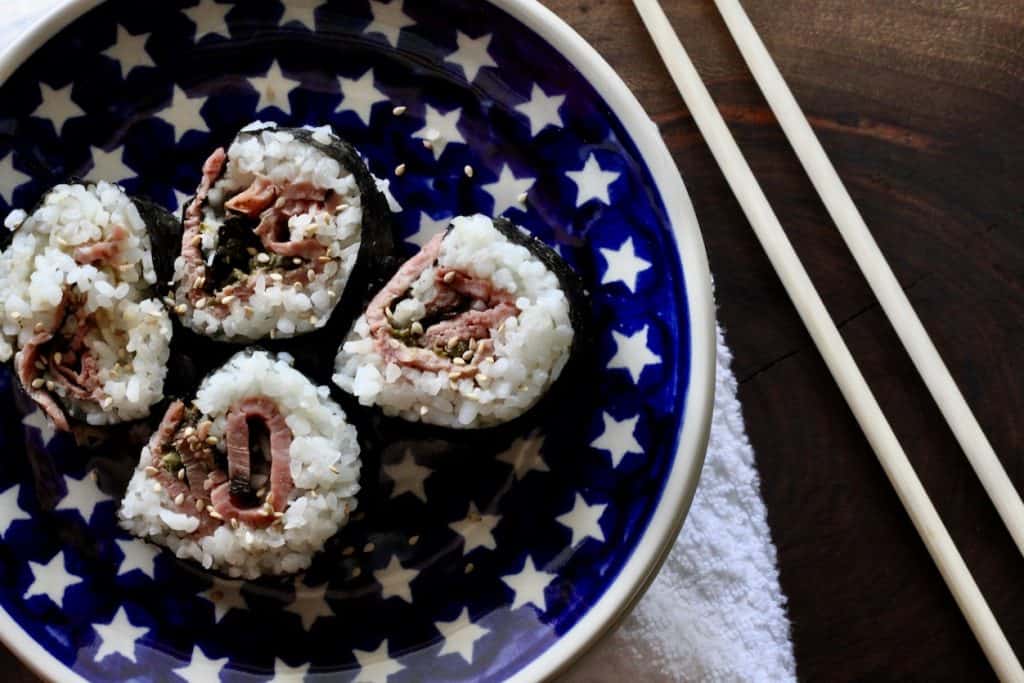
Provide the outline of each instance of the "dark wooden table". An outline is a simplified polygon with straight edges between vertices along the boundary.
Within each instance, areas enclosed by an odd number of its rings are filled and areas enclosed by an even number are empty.
[[[787,79],[1018,488],[1024,488],[1022,448],[1024,396],[1024,162],[1024,3],[1015,0],[748,0],[744,4]],[[545,0],[620,72],[660,127],[684,176],[701,222],[716,282],[720,321],[732,348],[749,434],[755,448],[793,630],[799,676],[808,680],[985,680],[993,675],[795,314],[627,0]],[[820,204],[709,0],[665,0],[666,9],[757,174],[1012,644],[1024,653],[1024,564]],[[1,651],[0,666],[5,681],[35,680],[9,653]]]
[[[1017,487],[1024,490],[1024,381],[1024,288],[1024,4],[1017,0],[745,0],[745,7],[796,95]],[[627,0],[545,0],[592,44],[625,79],[659,126],[683,174],[701,224],[715,280],[720,322],[732,349],[748,431],[755,450],[792,625],[798,673],[805,680],[986,680],[993,675],[769,265],[631,6]],[[844,246],[747,70],[710,0],[663,0],[663,5],[740,144],[1013,646],[1024,654],[1024,564]]]

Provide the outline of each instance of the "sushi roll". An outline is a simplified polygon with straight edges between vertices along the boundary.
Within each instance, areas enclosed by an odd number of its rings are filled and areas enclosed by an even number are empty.
[[[166,546],[180,558],[188,558],[233,577],[256,578],[262,575],[298,572],[308,567],[314,554],[345,524],[356,503],[360,465],[357,435],[339,406],[329,398],[328,387],[318,387],[290,365],[287,355],[276,356],[264,351],[242,351],[202,381],[193,402],[174,401],[143,451],[119,510],[120,525],[133,534]]]
[[[385,414],[445,427],[474,428],[494,426],[520,417],[547,393],[566,367],[580,334],[586,307],[579,279],[554,251],[506,220],[476,215],[455,218],[447,229],[434,237],[379,291],[354,326],[336,355],[334,382],[364,405],[380,407]]]
[[[13,358],[16,374],[24,389],[60,430],[70,430],[70,419],[101,426],[144,417],[162,397],[172,331],[169,314],[155,293],[156,276],[147,225],[136,202],[117,185],[101,182],[94,184],[60,184],[49,190],[33,212],[13,211],[4,224],[14,232],[0,258],[0,361]]]
[[[258,121],[241,130],[226,151],[219,147],[205,162],[197,193],[185,209],[179,254],[173,272],[175,311],[185,325],[201,335],[225,341],[240,342],[293,337],[324,327],[330,318],[361,261],[380,260],[361,256],[389,254],[393,243],[387,202],[353,147],[336,136],[329,127],[292,129]]]

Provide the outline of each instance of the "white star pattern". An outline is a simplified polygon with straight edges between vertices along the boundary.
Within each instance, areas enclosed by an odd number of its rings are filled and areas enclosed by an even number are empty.
[[[391,465],[386,465],[382,468],[385,474],[395,483],[389,498],[395,498],[406,493],[411,493],[425,503],[427,502],[427,496],[425,490],[425,481],[433,471],[429,468],[417,463],[411,450],[407,449],[401,461]]]
[[[6,155],[0,162],[0,195],[9,206],[12,202],[15,189],[29,180],[30,176],[19,171],[13,167],[13,152]],[[37,408],[35,412],[42,414]]]
[[[276,59],[263,77],[249,77],[249,82],[259,95],[259,99],[255,111],[259,112],[270,107],[275,107],[287,114],[291,114],[291,106],[289,98],[290,93],[301,86],[301,81],[289,78],[284,75]]]
[[[342,95],[342,100],[335,112],[353,111],[365,125],[369,126],[371,121],[371,114],[373,106],[382,102],[386,102],[390,99],[375,87],[372,67],[365,72],[357,79],[349,79],[338,76],[339,89]]]
[[[535,177],[525,177],[517,178],[508,166],[503,163],[498,178],[495,182],[482,185],[482,189],[492,196],[494,201],[493,216],[499,216],[511,208],[523,208],[518,198],[523,194],[529,192],[535,182]]]
[[[137,662],[135,647],[138,640],[150,629],[143,627],[136,627],[128,618],[125,608],[121,606],[109,624],[92,624],[101,642],[93,660],[99,663],[111,654],[119,654],[126,658],[133,663]]]
[[[457,127],[461,112],[461,108],[456,108],[444,114],[427,103],[425,107],[425,124],[423,128],[412,134],[412,137],[429,141],[436,160],[439,158],[449,143],[460,143],[465,144],[465,140]]]
[[[219,4],[210,0],[201,0],[198,4],[191,8],[182,10],[185,15],[196,25],[195,40],[197,42],[207,35],[219,35],[225,38],[231,38],[226,21],[226,16],[231,10],[233,6]]]
[[[64,479],[67,489],[67,493],[56,506],[55,510],[71,510],[78,511],[87,523],[94,512],[97,505],[112,499],[99,489],[95,480],[95,474],[91,472],[77,480],[65,475]]]
[[[307,28],[311,31],[315,31],[315,11],[321,3],[321,0],[289,0],[283,3],[284,11],[279,22],[280,26],[284,26],[290,22],[296,22]]]
[[[370,8],[373,19],[363,32],[368,33],[377,33],[383,35],[388,44],[397,48],[401,30],[417,23],[404,13],[401,0],[390,0],[390,2],[383,2],[370,0]]]
[[[643,454],[643,449],[635,437],[635,429],[639,420],[639,416],[619,421],[606,412],[602,416],[604,425],[602,434],[590,443],[591,447],[609,452],[613,467],[618,467],[627,453]]]
[[[124,163],[124,147],[120,146],[109,152],[97,147],[90,147],[92,159],[92,166],[85,179],[95,181],[104,180],[114,183],[135,177],[135,172]]]
[[[62,609],[65,591],[69,586],[83,582],[82,578],[68,572],[63,551],[58,551],[48,563],[44,564],[29,561],[28,565],[33,575],[33,581],[29,586],[24,595],[25,600],[35,596],[46,596]]]
[[[510,609],[514,610],[528,604],[532,604],[541,611],[546,611],[546,600],[544,591],[557,575],[537,570],[531,557],[527,555],[521,572],[501,577],[501,580],[514,592],[514,598]]]
[[[0,494],[0,535],[6,537],[13,522],[21,520],[31,520],[31,516],[18,504],[18,497],[20,490],[20,485],[15,484]]]
[[[86,112],[72,100],[72,83],[58,89],[52,88],[45,83],[40,82],[39,86],[41,97],[41,102],[33,112],[33,116],[51,120],[57,135],[61,134],[66,123],[70,119],[85,116]]]
[[[388,677],[404,669],[404,666],[389,656],[387,639],[385,639],[375,651],[353,650],[353,654],[361,668],[353,683],[386,683]]]
[[[576,207],[580,207],[590,200],[595,199],[606,204],[610,204],[609,187],[619,178],[620,173],[612,171],[605,171],[598,162],[595,155],[591,153],[582,168],[577,171],[567,171],[565,175],[577,185]]]
[[[193,97],[188,96],[179,86],[175,85],[173,89],[172,99],[169,105],[162,112],[160,118],[172,127],[176,142],[180,141],[181,137],[189,130],[210,131],[200,111],[206,102],[206,97],[201,96]]]
[[[56,434],[56,430],[49,418],[38,407],[34,407],[32,411],[22,419],[22,425],[33,428],[39,432],[41,442],[44,447],[48,446]],[[2,174],[2,169],[0,169],[0,174]]]
[[[116,543],[125,557],[119,565],[118,576],[123,575],[135,570],[139,570],[151,579],[155,576],[155,560],[159,553],[158,549],[151,544],[137,539],[117,539]]]
[[[248,609],[245,598],[241,591],[242,583],[238,581],[232,581],[220,579],[214,579],[213,585],[205,591],[198,594],[202,598],[210,602],[214,608],[215,622],[219,623],[231,609]]]
[[[630,291],[635,293],[636,283],[638,274],[650,268],[651,263],[641,258],[637,257],[634,248],[632,237],[628,237],[622,245],[617,249],[600,248],[599,250],[607,265],[605,272],[602,276],[601,283],[606,284],[618,281],[622,282],[628,287]]]
[[[458,48],[443,59],[444,61],[455,63],[461,67],[468,83],[472,83],[483,67],[497,67],[496,63],[489,54],[488,48],[493,37],[490,33],[475,39],[457,30],[456,40]]]
[[[557,517],[556,521],[570,529],[573,537],[570,542],[570,547],[574,547],[586,539],[591,538],[601,542],[605,540],[599,521],[608,505],[604,504],[589,505],[580,493],[576,493],[573,509]]]
[[[531,130],[531,136],[536,136],[549,125],[557,127],[563,127],[563,121],[558,111],[565,100],[565,95],[548,95],[536,84],[532,85],[530,100],[515,106],[516,110],[523,114],[529,121]]]
[[[118,25],[115,42],[101,53],[110,58],[117,64],[119,73],[123,79],[134,69],[140,67],[152,67],[156,66],[146,49],[145,44],[150,34],[132,35],[124,26]]]
[[[217,659],[209,658],[198,646],[194,646],[190,663],[185,667],[174,669],[173,673],[190,683],[208,683],[219,679],[219,675],[229,661],[228,657]]]
[[[387,568],[373,572],[375,580],[382,585],[382,598],[398,597],[410,604],[413,602],[410,584],[419,574],[418,570],[404,568],[396,556],[392,556]]]
[[[503,452],[497,456],[497,460],[512,465],[516,480],[520,480],[532,471],[541,472],[549,472],[549,468],[543,459],[540,452],[544,442],[540,429],[535,429],[528,436],[518,438]]]
[[[451,216],[438,219],[433,219],[427,212],[421,212],[418,229],[416,232],[405,238],[407,242],[411,243],[421,248],[435,235],[445,229],[451,222]]]
[[[444,638],[444,643],[437,656],[441,657],[450,654],[459,654],[468,664],[472,664],[474,646],[477,641],[490,631],[474,623],[470,620],[468,608],[464,608],[455,620],[446,622],[442,621],[435,622],[434,625]]]
[[[493,530],[501,520],[501,516],[480,513],[475,504],[470,501],[467,516],[462,520],[448,524],[451,529],[463,537],[464,541],[463,555],[466,555],[475,549],[481,547],[492,550],[496,548],[496,541],[493,534]]]
[[[622,368],[627,370],[635,383],[639,382],[644,369],[648,366],[661,364],[661,358],[650,350],[648,346],[648,334],[649,326],[645,325],[642,329],[631,335],[627,336],[613,330],[612,335],[616,345],[616,352],[609,362],[607,368],[612,369]]]
[[[304,680],[310,666],[308,663],[293,667],[289,665],[283,660],[279,658],[275,658],[274,675],[268,683],[296,683]]]
[[[295,587],[295,600],[285,609],[299,616],[304,630],[309,631],[317,620],[323,617],[331,617],[335,614],[326,600],[326,593],[328,589],[327,582],[317,587],[306,586],[301,580],[296,580]]]

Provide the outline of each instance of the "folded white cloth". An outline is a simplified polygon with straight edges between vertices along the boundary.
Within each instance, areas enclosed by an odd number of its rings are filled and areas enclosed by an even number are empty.
[[[716,395],[709,448],[698,488],[684,527],[658,577],[619,630],[602,641],[564,679],[576,683],[672,681],[795,681],[795,660],[776,565],[776,552],[770,538],[752,449],[747,438],[737,396],[737,384],[730,368],[732,357],[719,332]]]

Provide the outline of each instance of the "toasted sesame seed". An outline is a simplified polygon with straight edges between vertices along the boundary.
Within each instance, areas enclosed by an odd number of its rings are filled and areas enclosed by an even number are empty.
[[[197,511],[201,512],[205,509],[206,505],[205,501],[202,499],[196,499],[195,504]]]
[[[456,347],[460,341],[458,337],[452,337],[447,341],[446,345],[446,349],[450,351]]]
[[[525,204],[527,200],[528,196],[527,192],[521,192],[517,197],[517,202],[521,204]]]
[[[179,493],[174,499],[174,503],[179,506],[183,504],[185,499],[185,497],[184,493]]]
[[[463,366],[467,363],[466,362],[462,357],[457,357],[453,359],[453,363],[457,366]]]
[[[247,247],[246,250],[247,254],[251,256],[255,256],[257,252],[257,250],[253,247]]]
[[[472,178],[474,174],[474,170],[472,166],[468,164],[464,166],[463,172],[467,178]]]
[[[356,549],[352,546],[347,546],[349,547],[344,548],[342,552],[343,557],[344,556],[350,556],[354,554]]]
[[[333,465],[330,465],[328,469],[335,474],[339,474],[339,470]]]
[[[276,282],[280,282],[283,280],[283,276],[279,273],[274,273],[270,274],[270,278]]]
[[[182,481],[185,479],[186,471],[184,467],[182,467],[182,468],[178,470],[177,476],[178,480]]]
[[[275,519],[279,519],[283,518],[284,514],[285,513],[280,511],[277,511],[273,512],[273,517],[274,515]]]
[[[274,511],[273,507],[269,504],[265,503],[262,508],[263,511],[265,515],[269,516],[273,515]]]
[[[45,381],[41,378],[35,378],[31,383],[31,387],[36,389],[44,387]]]
[[[324,263],[328,262],[332,260],[332,257],[326,255],[322,255],[318,257],[318,261]]]
[[[37,333],[43,332],[45,329],[45,327],[42,322],[37,322],[34,326],[34,331]]]
[[[399,176],[405,175],[406,167],[406,163],[401,163],[395,167],[394,171],[394,175]]]
[[[193,426],[188,426],[183,432],[183,436],[186,438],[190,437],[194,434],[196,430]]]
[[[273,505],[275,497],[273,491],[272,491],[266,495],[266,503],[272,505]]]
[[[308,281],[309,280],[313,280],[316,276],[316,272],[313,268],[309,268],[306,273]]]
[[[448,271],[443,277],[443,281],[446,283],[451,283],[456,277],[456,273],[453,271]]]
[[[211,435],[205,439],[205,442],[209,445],[216,445],[220,442],[219,441],[218,437]]]
[[[265,487],[261,487],[257,492],[256,494],[258,498],[260,498],[264,497],[266,493],[266,489]]]
[[[432,150],[433,148],[433,142],[428,139],[423,139],[422,142],[423,147],[428,150]]]
[[[230,304],[236,297],[233,295],[226,295],[228,296],[223,296],[220,301],[221,301],[221,304],[226,305]]]
[[[201,309],[205,307],[207,303],[207,299],[204,297],[195,302],[195,308],[197,309]]]
[[[180,314],[184,314],[187,310],[187,306],[184,304],[178,304],[174,309],[176,313]]]
[[[293,265],[301,265],[302,263],[302,259],[298,257],[293,257],[292,261]]]
[[[237,530],[239,527],[239,523],[237,518],[233,518],[230,520],[230,524],[232,528]]]
[[[476,375],[477,382],[485,382],[489,381],[490,378],[485,374],[481,372]]]
[[[162,491],[163,487],[162,486],[159,482],[154,482],[154,483],[152,487],[153,491],[158,493]]]
[[[108,396],[101,401],[101,407],[105,409],[109,409],[112,405],[114,401],[112,397]]]
[[[470,350],[466,350],[462,355],[462,359],[468,362],[472,359],[474,352]]]
[[[425,416],[429,411],[428,407],[426,406],[420,406],[419,411],[420,416]]]
[[[416,545],[420,539],[421,538],[417,535],[412,535],[408,540],[408,544],[411,545]]]
[[[206,281],[206,275],[201,275],[196,278],[194,285],[195,288],[201,288],[205,285]]]
[[[375,548],[375,543],[371,542],[369,542],[363,547],[363,552],[368,553],[372,552]]]
[[[423,334],[424,330],[422,324],[418,321],[414,321],[411,325],[411,330],[414,334],[419,335]]]
[[[351,573],[351,578],[357,578],[361,575],[362,571],[363,570],[359,567],[354,567]]]
[[[464,571],[467,574],[471,573],[475,568],[475,565],[471,562],[465,566]]]
[[[407,112],[407,107],[404,105],[398,105],[393,108],[392,113],[396,116],[400,116]]]
[[[152,466],[147,466],[144,471],[149,476],[154,476],[159,473],[158,472],[157,468]]]
[[[211,507],[208,513],[211,517],[215,519],[222,520],[223,516],[215,509]]]
[[[173,298],[169,296],[163,298],[163,300],[165,304],[169,307],[173,307],[175,304],[175,302]]]
[[[195,247],[199,246],[202,242],[202,236],[200,235],[195,235],[191,241],[191,247]]]

